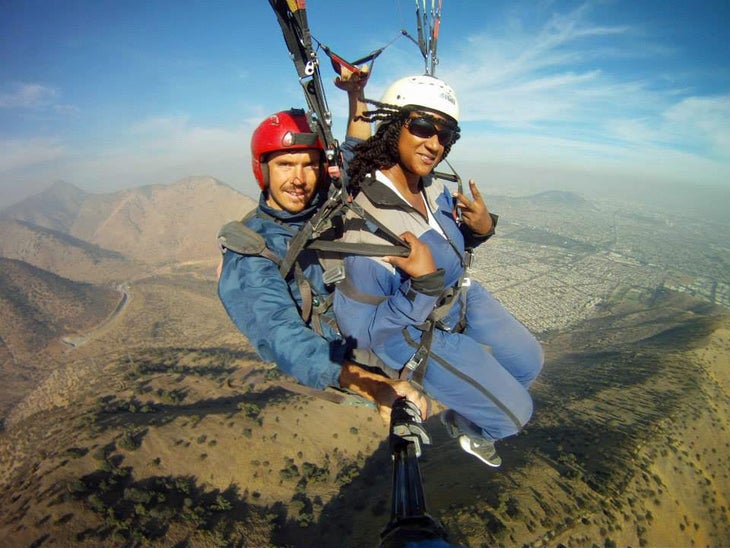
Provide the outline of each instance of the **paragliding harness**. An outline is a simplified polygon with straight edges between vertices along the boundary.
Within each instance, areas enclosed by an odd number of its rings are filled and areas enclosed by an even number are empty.
[[[440,330],[459,333],[466,327],[466,292],[470,283],[466,275],[472,256],[470,249],[463,255],[456,244],[450,238],[446,237],[454,252],[460,259],[462,267],[462,274],[456,283],[444,289],[438,297],[434,307],[424,322],[413,327],[421,332],[417,341],[410,327],[403,328],[402,334],[406,342],[414,348],[414,353],[399,371],[398,378],[410,381],[422,387],[435,330]],[[377,306],[389,298],[383,295],[375,295],[363,293],[347,278],[343,278],[337,286],[340,292],[353,301],[373,306]],[[362,208],[364,214],[374,216],[380,207],[381,199],[377,190],[372,194],[367,190],[375,180],[374,174],[369,174],[363,183],[364,191],[359,195],[355,204]],[[346,228],[363,232],[372,232],[368,222],[351,222],[346,221]],[[445,322],[456,302],[460,304],[458,319],[454,322]],[[364,246],[373,244],[357,243],[350,245]],[[359,198],[368,198],[361,202]]]
[[[300,313],[304,321],[321,335],[322,329],[321,322],[332,320],[325,314],[331,306],[333,295],[314,295],[311,282],[307,280],[297,260],[304,248],[339,256],[334,266],[325,270],[323,280],[327,286],[346,281],[342,261],[343,255],[392,256],[407,256],[411,251],[404,241],[353,200],[349,193],[339,144],[331,132],[332,118],[328,108],[319,71],[319,62],[307,21],[305,0],[269,0],[279,22],[286,44],[296,68],[309,109],[306,113],[307,123],[318,135],[324,147],[324,155],[331,184],[326,201],[292,238],[285,257],[279,257],[268,248],[262,236],[243,224],[253,216],[268,216],[257,209],[241,220],[226,224],[219,233],[218,242],[223,250],[228,249],[243,255],[256,255],[268,258],[278,265],[281,276],[286,280],[293,276],[302,298]],[[410,380],[421,387],[435,328],[443,328],[442,322],[456,300],[461,288],[446,290],[426,322],[419,327],[423,333],[420,342],[411,341],[416,349],[413,356],[395,376]],[[381,244],[349,243],[335,240],[343,233],[345,215],[348,211],[365,220],[371,231],[391,243]],[[359,64],[373,61],[388,45],[353,63],[348,63],[323,46],[333,62],[350,70],[359,70]],[[354,360],[382,369],[390,377],[394,372],[369,352],[358,354],[356,348]],[[454,174],[433,173],[435,177],[457,182],[461,193],[461,179],[446,161]],[[438,34],[438,22],[431,33],[432,37],[428,45],[431,52],[432,67],[435,63],[435,38]],[[422,30],[422,18],[419,10],[419,41],[422,52],[426,51]],[[463,329],[463,316],[459,327]],[[340,286],[345,290],[348,284]]]
[[[345,207],[333,209],[329,220],[319,223],[319,229],[313,232],[312,239],[297,249],[293,244],[300,232],[295,234],[293,228],[257,208],[246,215],[242,220],[229,222],[220,229],[218,236],[218,242],[223,252],[230,250],[242,255],[259,256],[269,259],[278,266],[280,275],[286,280],[293,279],[298,288],[301,300],[300,313],[303,320],[318,334],[323,335],[322,322],[328,323],[331,328],[339,332],[333,317],[326,314],[332,307],[334,292],[323,295],[314,294],[314,285],[306,276],[298,260],[304,249],[318,251],[328,267],[323,272],[323,283],[330,286],[336,285],[348,298],[375,306],[388,299],[384,296],[364,294],[354,287],[345,276],[344,256],[351,255],[378,256],[407,256],[410,252],[408,245],[396,234],[354,200]],[[421,388],[431,350],[434,331],[438,329],[460,333],[465,327],[466,302],[465,293],[470,280],[464,275],[471,259],[471,252],[461,255],[453,242],[449,239],[451,245],[462,260],[463,274],[457,283],[443,291],[425,322],[415,327],[422,332],[419,342],[412,339],[407,328],[403,328],[403,335],[415,349],[414,354],[398,372],[389,368],[372,353],[354,349],[353,354],[355,361],[383,370],[389,377],[409,380]],[[262,235],[249,228],[245,223],[254,216],[274,222],[292,232],[293,236],[286,257],[281,257],[268,248]],[[360,227],[365,228],[372,234],[390,243],[385,244],[338,241],[347,226],[344,211],[351,211],[361,220]],[[453,327],[446,326],[444,320],[454,305],[461,300],[460,317]]]
[[[319,334],[323,334],[321,322],[326,321],[336,329],[330,317],[324,316],[332,306],[333,293],[326,295],[315,295],[312,283],[306,276],[298,260],[304,249],[317,250],[327,256],[334,265],[324,270],[323,279],[324,285],[334,285],[345,279],[342,255],[393,256],[407,256],[410,252],[407,244],[378,221],[355,204],[349,204],[347,208],[355,210],[372,224],[374,232],[393,242],[392,244],[355,244],[335,240],[342,235],[343,223],[341,210],[333,210],[331,219],[319,224],[320,229],[313,233],[312,240],[297,249],[291,244],[286,255],[281,257],[268,248],[262,235],[245,225],[250,218],[257,217],[274,222],[292,232],[292,244],[299,233],[295,233],[292,227],[257,208],[249,213],[239,221],[232,221],[226,224],[220,229],[217,239],[222,251],[230,250],[244,256],[259,256],[269,259],[278,266],[280,275],[286,280],[293,278],[299,290],[302,302],[300,309],[300,314],[304,322],[308,324]]]

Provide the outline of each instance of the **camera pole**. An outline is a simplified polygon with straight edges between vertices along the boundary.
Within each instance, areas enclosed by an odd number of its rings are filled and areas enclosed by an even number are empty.
[[[389,442],[393,463],[393,471],[391,517],[388,524],[381,534],[381,547],[388,548],[411,546],[422,541],[430,547],[445,547],[450,546],[446,541],[446,533],[440,523],[427,514],[418,459],[422,453],[422,447],[431,443],[430,437],[423,426],[420,412],[416,405],[404,398],[400,398],[392,405]]]

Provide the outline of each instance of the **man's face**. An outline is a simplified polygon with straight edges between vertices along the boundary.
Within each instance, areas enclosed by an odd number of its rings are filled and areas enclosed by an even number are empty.
[[[321,151],[317,149],[300,149],[295,151],[280,151],[272,153],[268,159],[269,180],[267,204],[274,209],[286,211],[290,213],[298,213],[307,207],[314,196],[318,185],[320,173],[320,157]]]

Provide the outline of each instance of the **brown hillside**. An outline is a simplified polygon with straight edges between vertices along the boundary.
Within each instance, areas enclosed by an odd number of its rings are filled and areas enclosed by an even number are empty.
[[[13,544],[188,546],[242,545],[373,546],[389,515],[391,464],[385,440],[386,430],[373,410],[341,406],[284,391],[281,377],[257,360],[252,350],[230,325],[215,297],[213,282],[189,278],[181,273],[135,282],[130,288],[130,303],[96,338],[66,354],[65,363],[16,408],[0,438],[0,541]],[[558,334],[546,343],[547,361],[544,373],[535,386],[536,413],[526,432],[498,445],[506,463],[497,471],[488,469],[458,449],[433,416],[426,424],[435,444],[426,449],[421,462],[429,511],[442,521],[455,545],[526,546],[719,546],[727,536],[728,453],[730,414],[726,365],[730,355],[727,319],[688,304],[684,298],[668,295],[654,306],[657,323],[643,306],[586,325],[580,338]],[[598,349],[601,336],[620,325],[630,334]]]
[[[20,261],[0,257],[0,297],[3,313],[0,317],[0,336],[15,357],[44,348],[52,339],[63,335],[85,330],[97,324],[114,310],[120,299],[119,293],[113,289],[72,281]]]
[[[0,417],[4,417],[9,409],[40,383],[45,376],[57,366],[56,360],[60,350],[64,348],[61,337],[82,332],[100,323],[114,311],[120,300],[120,294],[111,288],[71,281],[21,261],[0,257],[0,363]]]
[[[89,195],[74,185],[60,181],[55,183],[44,191],[30,197],[0,212],[0,218],[22,220],[32,224],[63,232],[68,233],[76,218],[80,208]]]
[[[105,194],[88,194],[68,184],[58,183],[46,191],[3,211],[2,218],[13,219],[56,230],[103,249],[117,252],[135,261],[155,265],[173,262],[211,260],[218,254],[215,238],[219,227],[227,221],[240,218],[256,205],[253,200],[211,177],[190,177],[169,185],[153,185]],[[21,243],[25,248],[33,244]]]
[[[141,267],[117,252],[104,249],[59,231],[17,220],[0,220],[0,256],[25,262],[63,277],[80,281],[99,282],[130,279]]]
[[[207,260],[219,254],[215,239],[218,229],[227,221],[239,218],[256,205],[251,199],[210,177],[192,177],[167,186],[157,185],[122,191],[117,193],[89,197],[82,206],[70,232],[74,236],[105,248],[117,251],[147,264],[160,264],[179,261]]]
[[[87,260],[81,249],[108,249],[146,261],[145,272],[124,280],[124,299],[112,291],[60,278],[25,263],[4,259],[0,263],[0,364],[0,546],[373,546],[389,518],[392,464],[386,440],[387,429],[370,407],[341,406],[292,390],[290,381],[262,362],[227,317],[217,297],[211,264],[218,258],[213,236],[221,222],[242,216],[254,202],[212,179],[192,178],[172,185],[63,200],[62,214],[44,213],[75,238],[73,260]],[[498,470],[489,469],[465,453],[447,435],[434,414],[425,424],[434,441],[420,460],[429,512],[442,522],[456,546],[724,546],[729,537],[730,449],[730,320],[711,307],[682,294],[656,290],[647,299],[617,296],[608,308],[565,330],[545,333],[546,369],[532,388],[536,413],[523,434],[497,443],[505,464]],[[62,352],[48,350],[70,331],[74,336]]]

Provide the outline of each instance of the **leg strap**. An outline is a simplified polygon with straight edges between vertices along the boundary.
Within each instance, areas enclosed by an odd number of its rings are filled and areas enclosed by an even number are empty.
[[[432,340],[435,327],[435,323],[431,321],[427,321],[424,325],[420,326],[423,330],[420,344],[413,355],[401,370],[399,375],[401,380],[409,380],[421,389],[423,386],[423,380],[427,368],[428,360],[430,356]]]

